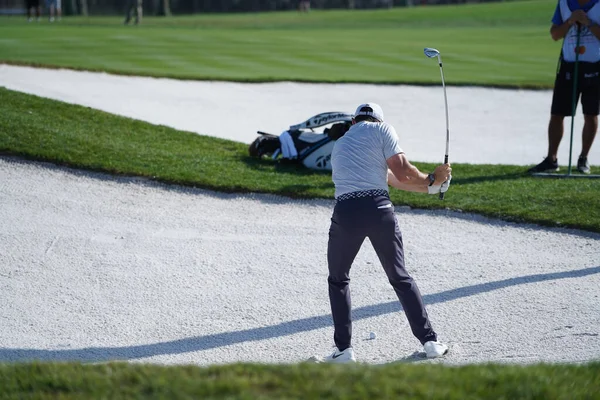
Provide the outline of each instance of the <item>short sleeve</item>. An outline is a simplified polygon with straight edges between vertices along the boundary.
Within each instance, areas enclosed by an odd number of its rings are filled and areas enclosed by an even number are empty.
[[[560,10],[560,6],[558,3],[555,10],[555,12],[552,19],[552,23],[556,25],[562,25],[564,21],[563,22],[562,16]]]
[[[400,146],[398,136],[394,128],[390,125],[386,123],[381,123],[381,129],[384,155],[386,160],[392,156],[399,153],[404,153]]]

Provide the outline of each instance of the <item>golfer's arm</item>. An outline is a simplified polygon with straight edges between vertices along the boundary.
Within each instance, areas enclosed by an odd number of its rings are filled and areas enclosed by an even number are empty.
[[[588,26],[588,28],[593,34],[597,39],[600,39],[600,25],[598,25],[594,23],[591,24],[593,25]]]
[[[567,21],[560,25],[553,24],[550,29],[550,33],[553,40],[557,41],[564,38],[572,25],[571,22]]]
[[[388,183],[392,186],[401,190],[419,191],[426,192],[429,182],[428,175],[420,171],[413,165],[409,162],[404,153],[400,153],[394,155],[387,159],[387,164],[389,169],[388,174]]]
[[[391,170],[388,170],[388,184],[393,187],[400,190],[407,191],[425,193],[429,192],[426,185],[420,185],[412,183],[403,183],[398,180]]]

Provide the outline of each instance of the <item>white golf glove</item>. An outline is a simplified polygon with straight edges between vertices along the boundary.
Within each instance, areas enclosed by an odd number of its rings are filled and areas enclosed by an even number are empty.
[[[428,194],[432,194],[431,195],[440,193],[441,187],[441,185],[431,185],[433,186],[428,186]]]
[[[441,185],[440,192],[442,193],[446,193],[444,192],[448,191],[452,177],[451,174],[446,181]]]
[[[451,180],[452,177],[450,176],[447,181],[446,181],[440,185],[438,185],[428,186],[428,193],[430,194],[434,194],[445,193],[449,188]]]

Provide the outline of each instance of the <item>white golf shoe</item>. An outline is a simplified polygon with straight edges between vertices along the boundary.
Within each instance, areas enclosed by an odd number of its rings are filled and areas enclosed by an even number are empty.
[[[434,358],[441,357],[448,353],[448,346],[440,342],[436,341],[429,341],[424,344],[424,348],[427,358]]]
[[[325,363],[355,363],[356,361],[352,347],[350,347],[340,352],[337,347],[332,351],[334,352],[318,361]]]

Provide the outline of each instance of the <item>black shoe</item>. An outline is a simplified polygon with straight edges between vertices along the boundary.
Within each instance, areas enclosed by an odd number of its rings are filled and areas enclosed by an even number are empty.
[[[556,161],[552,161],[550,157],[546,157],[541,163],[529,169],[528,171],[532,173],[541,172],[558,172],[559,168],[557,160]]]
[[[577,170],[582,173],[585,174],[590,174],[590,166],[587,157],[582,157],[580,156],[577,163]]]

